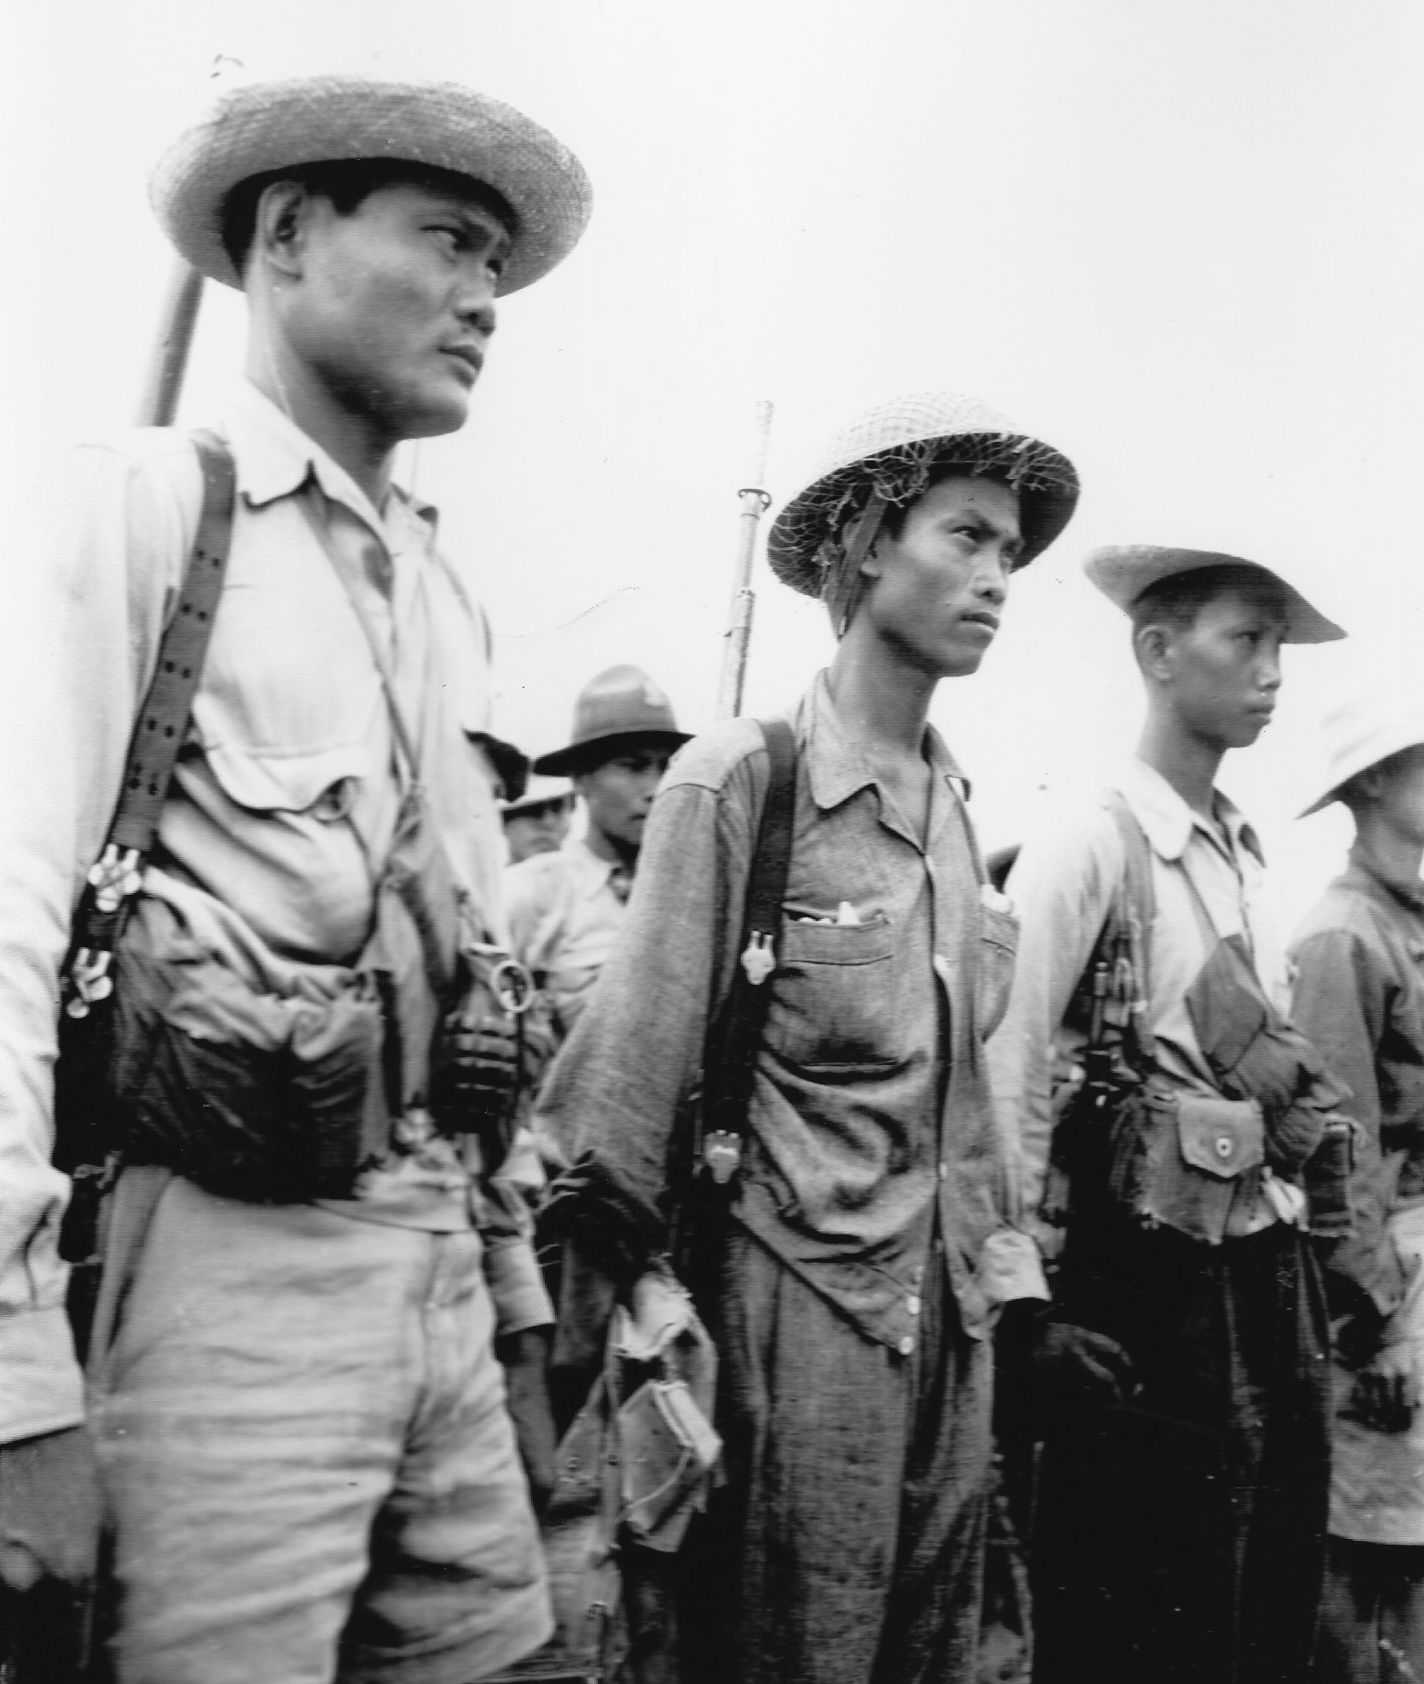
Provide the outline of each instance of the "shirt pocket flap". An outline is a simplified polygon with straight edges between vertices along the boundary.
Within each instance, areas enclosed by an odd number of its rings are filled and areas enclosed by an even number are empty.
[[[249,810],[306,812],[330,793],[335,802],[343,801],[340,792],[348,780],[357,780],[368,771],[367,757],[360,744],[343,744],[317,749],[280,751],[260,750],[231,743],[206,750],[206,759],[225,795],[236,804]]]
[[[893,947],[890,924],[883,914],[878,914],[868,921],[857,924],[822,923],[791,919],[783,923],[781,961],[785,964],[861,965],[885,960],[891,956]]]
[[[1233,1101],[1201,1095],[1180,1094],[1177,1101],[1178,1140],[1182,1157],[1189,1166],[1223,1180],[1234,1178],[1264,1162],[1264,1119],[1259,1105],[1252,1101]]]
[[[1020,936],[1020,923],[1016,913],[981,903],[981,934],[985,940],[1006,949],[1011,955],[1017,952]]]

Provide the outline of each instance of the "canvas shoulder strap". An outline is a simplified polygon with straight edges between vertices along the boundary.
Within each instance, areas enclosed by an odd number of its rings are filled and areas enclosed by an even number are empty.
[[[740,1161],[740,1141],[750,1100],[756,1059],[767,1016],[769,990],[765,985],[776,965],[775,947],[786,892],[794,830],[796,771],[796,748],[793,730],[786,720],[759,721],[769,757],[768,784],[756,832],[744,906],[740,957],[718,1033],[709,1047],[704,1076],[703,1158],[716,1181],[726,1182]]]
[[[163,632],[152,678],[139,711],[126,757],[117,804],[100,857],[92,867],[73,922],[70,955],[63,982],[64,1008],[71,1017],[82,1017],[112,990],[111,961],[153,838],[191,712],[215,618],[230,547],[235,497],[235,468],[228,446],[215,434],[204,430],[192,434],[203,478],[202,506],[195,537],[175,609]]]

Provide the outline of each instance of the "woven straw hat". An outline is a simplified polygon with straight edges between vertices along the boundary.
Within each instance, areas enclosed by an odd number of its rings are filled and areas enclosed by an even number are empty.
[[[1084,570],[1090,580],[1118,606],[1128,613],[1145,590],[1166,578],[1209,567],[1230,566],[1250,568],[1272,580],[1283,593],[1287,618],[1285,642],[1318,643],[1341,639],[1347,634],[1313,607],[1298,590],[1274,570],[1257,562],[1228,553],[1166,546],[1137,545],[1099,548],[1084,559]]]
[[[368,159],[408,162],[454,172],[491,187],[509,204],[517,219],[512,248],[496,291],[508,295],[542,277],[569,253],[582,233],[591,211],[591,187],[578,159],[552,135],[516,109],[459,84],[382,81],[347,75],[327,75],[242,83],[226,89],[204,116],[169,145],[152,172],[148,191],[155,215],[180,254],[204,275],[233,287],[242,285],[220,238],[222,214],[227,195],[242,181],[266,172],[325,162]]]
[[[576,699],[571,741],[567,746],[537,758],[532,765],[536,773],[565,776],[576,775],[617,754],[619,740],[636,738],[673,749],[689,739],[689,734],[678,729],[669,698],[643,670],[633,665],[619,665],[601,672],[586,685]]]
[[[971,396],[930,390],[891,399],[863,415],[830,440],[805,486],[781,509],[768,534],[768,559],[778,578],[805,594],[819,597],[829,558],[822,549],[827,540],[837,536],[874,490],[890,504],[904,504],[921,494],[934,470],[955,465],[969,472],[1004,476],[1019,494],[1023,546],[1018,565],[1029,563],[1063,531],[1076,505],[1080,485],[1073,464],[1053,447],[1025,434],[1004,416]]]
[[[1325,758],[1313,788],[1323,791],[1297,814],[1302,819],[1338,800],[1342,787],[1358,774],[1405,749],[1424,744],[1424,706],[1401,704],[1373,688],[1337,702],[1323,716],[1320,729]]]

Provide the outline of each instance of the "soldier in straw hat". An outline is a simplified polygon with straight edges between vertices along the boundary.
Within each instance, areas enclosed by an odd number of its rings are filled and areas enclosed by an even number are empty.
[[[797,753],[787,892],[770,968],[748,967],[770,993],[740,1157],[705,1311],[719,1334],[727,1486],[687,1546],[682,1657],[686,1677],[785,1684],[970,1679],[974,1669],[989,1451],[989,1320],[1029,1243],[1007,1229],[1000,1195],[1006,1167],[983,1076],[981,1044],[1004,1007],[1016,925],[986,880],[964,805],[965,781],[926,716],[940,679],[973,675],[997,633],[1011,574],[1058,536],[1075,505],[1079,483],[1069,460],[973,399],[928,392],[881,407],[843,434],[771,529],[770,562],[783,581],[826,602],[840,637],[833,661],[789,716]],[[755,722],[738,719],[694,740],[671,767],[651,814],[624,932],[541,1095],[539,1120],[576,1164],[567,1181],[600,1233],[619,1238],[633,1268],[665,1248],[669,1148],[738,963],[752,843],[770,777],[765,738]]]
[[[576,699],[570,743],[535,760],[538,773],[569,776],[586,809],[587,829],[556,852],[548,852],[510,868],[506,876],[507,907],[513,950],[545,990],[560,1038],[568,1033],[620,930],[653,797],[672,753],[688,738],[678,727],[668,697],[648,675],[636,666],[619,665],[597,674]]]
[[[548,1484],[551,1441],[541,1370],[551,1314],[520,1218],[500,1200],[498,1130],[518,1073],[506,1020],[490,1006],[439,1030],[480,941],[499,940],[502,852],[492,766],[471,735],[488,724],[488,631],[433,542],[433,515],[391,481],[396,445],[461,427],[490,342],[499,298],[536,281],[571,251],[589,215],[589,183],[569,150],[523,114],[462,85],[323,76],[234,86],[168,148],[151,178],[152,206],[175,247],[205,275],[246,294],[247,371],[222,412],[217,433],[237,475],[229,558],[187,735],[123,946],[121,984],[153,1024],[138,1067],[172,1070],[166,1089],[114,1092],[130,1116],[158,1125],[112,1201],[124,1315],[96,1356],[94,1434],[113,1519],[119,1680],[402,1679],[466,1684],[538,1646],[551,1622],[528,1482]],[[50,1015],[78,881],[106,834],[132,721],[193,541],[203,484],[191,439],[159,430],[84,451],[70,468],[48,620],[35,634],[51,656],[34,712],[47,720],[50,771],[13,846],[0,1002],[6,1028],[0,1284],[0,1530],[27,1543],[15,1574],[71,1571],[88,1445],[53,1236],[67,1186],[48,1166],[50,1040],[30,1029]],[[321,1071],[322,1158],[307,1174],[308,1133],[292,1142],[292,1182],[266,1184],[270,1135]]]
[[[1342,1108],[1356,1126],[1345,1235],[1326,1254],[1326,1281],[1336,1333],[1336,1390],[1326,1587],[1314,1677],[1324,1684],[1371,1684],[1384,1677],[1406,1678],[1424,1662],[1424,1234],[1424,884],[1424,711],[1407,699],[1415,680],[1401,675],[1393,691],[1377,672],[1368,691],[1349,694],[1324,716],[1319,794],[1302,817],[1339,801],[1354,820],[1349,862],[1304,921],[1293,942],[1293,1015],[1351,1091]]]
[[[1328,1445],[1325,1390],[1328,1331],[1310,1238],[1309,1173],[1345,1126],[1330,1110],[1339,1093],[1314,1049],[1283,1017],[1284,963],[1260,914],[1261,849],[1250,824],[1214,784],[1224,753],[1253,744],[1269,722],[1281,683],[1281,646],[1343,635],[1275,571],[1229,554],[1152,545],[1097,550],[1086,562],[1088,576],[1128,617],[1148,705],[1137,752],[1105,791],[1081,794],[1025,843],[1007,885],[1023,924],[1010,1006],[989,1050],[996,1101],[1022,1141],[1027,1209],[1057,1265],[1053,1299],[1009,1306],[1000,1341],[1015,1380],[1037,1383],[1045,1420],[1037,1506],[1034,1679],[1060,1684],[1089,1672],[1105,1684],[1171,1679],[1186,1684],[1285,1684],[1306,1674],[1320,1580]],[[1076,1071],[1066,1091],[1051,1093],[1054,1069]]]

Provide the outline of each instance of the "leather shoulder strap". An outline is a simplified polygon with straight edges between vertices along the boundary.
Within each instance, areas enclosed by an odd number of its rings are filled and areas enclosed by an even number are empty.
[[[229,449],[215,433],[200,431],[192,434],[203,477],[202,510],[178,600],[160,642],[154,673],[140,709],[127,753],[117,805],[101,856],[92,869],[74,919],[68,983],[71,1015],[84,1015],[77,1007],[105,996],[109,960],[119,936],[127,904],[138,887],[139,874],[150,847],[186,729],[213,626],[229,552],[235,499],[235,469]]]
[[[756,834],[743,917],[741,957],[704,1078],[706,1127],[740,1136],[750,1098],[757,1051],[765,1025],[769,996],[767,981],[775,966],[775,947],[786,890],[794,831],[797,747],[790,723],[778,719],[759,722],[769,755],[769,780]]]

